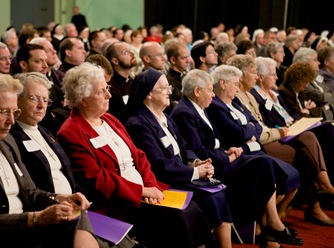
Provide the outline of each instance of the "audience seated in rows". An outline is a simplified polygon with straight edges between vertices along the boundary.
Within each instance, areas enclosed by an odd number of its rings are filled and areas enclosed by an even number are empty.
[[[72,110],[70,117],[66,120],[58,133],[57,138],[71,160],[74,175],[80,185],[84,185],[93,196],[92,200],[97,211],[115,217],[122,218],[126,221],[134,224],[135,230],[146,247],[195,247],[211,241],[211,232],[201,211],[195,202],[191,202],[187,208],[181,211],[171,208],[164,208],[154,205],[160,203],[164,197],[162,190],[167,189],[168,185],[158,182],[150,168],[150,164],[146,157],[144,152],[138,149],[131,140],[124,127],[116,118],[107,113],[110,97],[109,88],[104,77],[104,70],[86,62],[81,65],[70,70],[65,76],[63,84],[66,98]],[[165,239],[166,236],[174,239]]]

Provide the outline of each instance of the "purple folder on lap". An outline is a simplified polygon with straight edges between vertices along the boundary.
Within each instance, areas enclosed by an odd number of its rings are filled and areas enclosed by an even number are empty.
[[[184,205],[181,209],[182,210],[186,209],[188,206],[193,196],[193,192],[188,191],[187,197]]]
[[[182,210],[186,209],[188,206],[193,196],[193,192],[191,191],[182,190],[178,189],[170,188],[168,190],[174,191],[185,192],[187,193],[187,196],[183,206],[181,209]]]
[[[193,188],[198,189],[212,193],[215,193],[222,190],[226,188],[226,185],[223,184],[215,186],[216,187],[203,187],[197,186],[193,184],[187,184],[187,186]]]
[[[88,211],[87,213],[89,217],[91,224],[95,234],[96,235],[117,245],[127,234],[133,226],[133,225],[114,219],[103,215]]]
[[[323,124],[320,123],[316,123],[314,124],[308,128],[301,132],[297,135],[292,135],[284,137],[279,140],[284,143],[285,143],[291,140],[300,134],[310,130]]]

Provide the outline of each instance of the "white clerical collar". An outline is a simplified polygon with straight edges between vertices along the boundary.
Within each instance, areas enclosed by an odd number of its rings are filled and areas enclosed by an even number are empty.
[[[150,106],[145,105],[150,111],[154,116],[156,118],[160,125],[166,125],[164,126],[168,127],[167,120],[166,116],[165,116],[163,112],[161,116],[158,116],[152,111],[153,110],[148,107]]]

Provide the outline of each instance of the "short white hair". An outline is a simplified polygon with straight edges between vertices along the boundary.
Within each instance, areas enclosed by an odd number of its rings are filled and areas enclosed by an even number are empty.
[[[81,102],[83,98],[90,96],[93,89],[95,79],[99,79],[104,78],[104,70],[99,66],[94,65],[88,62],[85,62],[80,65],[73,68],[67,71],[63,80],[63,88],[67,102],[70,107],[75,107]]]
[[[299,49],[298,49],[296,53],[294,54],[293,59],[293,63],[297,63],[299,62],[303,63],[307,63],[311,60],[312,56],[316,55],[317,57],[317,52],[311,48],[307,48],[303,47]]]
[[[201,88],[205,88],[208,82],[213,82],[213,80],[212,76],[208,73],[202,70],[196,69],[194,69],[189,72],[186,75],[183,79],[182,82],[182,91],[183,95],[187,96],[187,97],[193,94],[195,87]]]
[[[219,85],[220,80],[229,81],[230,81],[234,78],[238,77],[239,78],[243,75],[242,71],[235,67],[236,66],[225,65],[221,65],[217,67],[216,67],[212,73],[211,74],[213,78],[213,85],[215,88],[218,84]]]
[[[257,70],[258,73],[265,76],[266,75],[268,75],[270,66],[276,68],[276,61],[268,57],[257,57],[255,59]]]

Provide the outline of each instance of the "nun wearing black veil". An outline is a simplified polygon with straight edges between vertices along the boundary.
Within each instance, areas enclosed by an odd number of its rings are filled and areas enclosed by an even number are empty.
[[[126,128],[136,146],[145,152],[149,161],[150,161],[152,170],[159,181],[169,184],[174,187],[182,189],[190,189],[186,187],[193,181],[200,178],[210,180],[214,173],[214,168],[211,163],[212,162],[210,158],[203,160],[198,159],[194,152],[188,148],[186,143],[179,134],[177,127],[171,118],[163,112],[165,108],[169,106],[172,88],[163,74],[154,69],[151,68],[138,75],[135,79],[131,87],[126,112],[127,121]],[[214,193],[192,188],[194,192],[193,200],[198,204],[206,217],[216,239],[217,247],[225,248],[232,247],[231,242],[231,224],[232,220],[225,195],[224,189]]]

